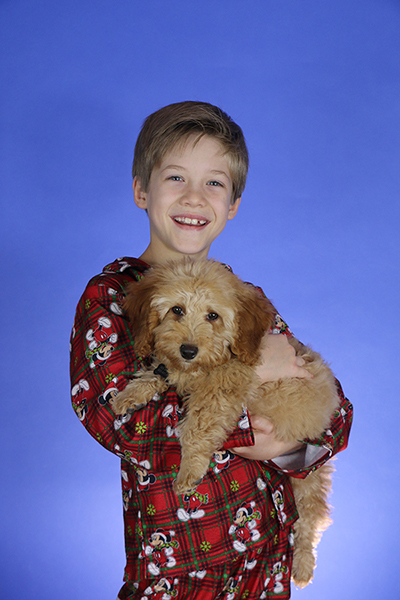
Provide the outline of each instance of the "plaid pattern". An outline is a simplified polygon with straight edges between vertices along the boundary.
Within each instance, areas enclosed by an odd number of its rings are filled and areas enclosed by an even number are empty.
[[[217,598],[224,600],[244,599],[249,600],[272,599],[278,597],[283,600],[290,598],[290,578],[292,559],[292,547],[290,541],[284,530],[280,530],[278,539],[256,552],[249,552],[238,557],[235,561],[218,564],[205,571],[186,573],[182,573],[177,577],[164,577],[153,579],[146,579],[139,582],[129,582],[124,585],[119,594],[118,600],[132,600],[137,599],[144,600],[148,598],[166,600],[175,598],[179,600],[213,600]]]
[[[130,415],[116,418],[110,404],[118,391],[122,390],[140,366],[142,359],[134,354],[134,344],[128,323],[121,310],[124,289],[128,283],[143,276],[148,266],[139,260],[124,257],[105,267],[102,273],[90,281],[78,305],[71,337],[71,364],[72,402],[77,415],[90,434],[106,448],[121,457],[121,466],[127,563],[124,580],[131,583],[152,579],[153,583],[164,577],[172,581],[184,573],[216,572],[249,556],[265,556],[266,548],[276,564],[284,555],[290,579],[290,534],[297,515],[288,474],[304,477],[337,452],[346,447],[351,423],[352,407],[342,394],[341,408],[333,417],[331,427],[321,439],[307,442],[327,448],[326,456],[316,464],[295,473],[277,469],[274,464],[246,460],[229,452],[229,447],[252,445],[254,440],[248,415],[244,414],[235,431],[220,452],[216,453],[204,480],[191,496],[177,497],[171,487],[180,465],[180,446],[174,430],[182,414],[182,403],[173,388],[150,402],[147,407]],[[285,323],[278,317],[276,331],[292,335]],[[194,576],[192,587],[199,578]]]

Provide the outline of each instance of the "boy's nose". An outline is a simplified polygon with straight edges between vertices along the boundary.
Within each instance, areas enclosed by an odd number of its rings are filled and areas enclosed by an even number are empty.
[[[180,347],[180,353],[182,357],[186,360],[192,360],[197,355],[198,351],[198,347],[188,344],[182,344]]]
[[[194,206],[199,206],[203,205],[206,201],[203,194],[201,190],[196,187],[192,187],[189,189],[187,189],[185,194],[182,199],[183,204]]]

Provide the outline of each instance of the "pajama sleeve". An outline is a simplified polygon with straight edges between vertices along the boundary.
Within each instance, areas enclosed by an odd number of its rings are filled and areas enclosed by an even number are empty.
[[[318,439],[312,440],[308,439],[302,440],[303,446],[301,449],[292,453],[275,458],[274,460],[266,461],[266,463],[276,469],[286,473],[293,477],[304,478],[310,473],[317,469],[336,454],[347,447],[353,416],[353,408],[349,400],[345,397],[340,382],[336,380],[337,391],[339,399],[339,406],[332,415],[330,426]],[[284,334],[291,338],[293,334],[286,323],[279,314],[276,314],[275,325],[271,332],[274,334]]]
[[[303,439],[303,448],[293,453],[276,458],[272,461],[267,461],[269,465],[294,477],[305,478],[309,473],[314,471],[339,452],[347,448],[353,416],[353,407],[349,401],[344,395],[340,384],[337,380],[336,382],[340,404],[332,416],[330,427],[316,440]]]
[[[97,276],[90,281],[77,306],[70,347],[71,351],[70,364],[72,405],[81,422],[92,436],[107,449],[119,455],[135,455],[138,442],[134,427],[140,416],[139,413],[117,418],[112,409],[113,400],[117,393],[123,389],[139,367],[140,361],[133,352],[133,341],[127,319],[122,315],[123,287],[133,279],[119,274],[103,274]]]

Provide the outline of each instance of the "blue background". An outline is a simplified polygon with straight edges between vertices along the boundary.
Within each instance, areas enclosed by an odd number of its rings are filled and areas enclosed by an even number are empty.
[[[164,105],[187,99],[205,100],[221,106],[244,128],[251,157],[250,175],[239,213],[212,247],[211,255],[231,264],[237,274],[264,287],[297,336],[321,352],[331,363],[356,411],[349,450],[338,457],[333,496],[334,523],[321,540],[315,582],[303,591],[293,591],[293,599],[396,600],[400,597],[398,546],[399,532],[398,432],[399,408],[399,318],[400,68],[400,0],[140,0],[36,0],[0,0],[1,71],[1,180],[2,324],[1,529],[0,598],[43,600],[107,600],[116,596],[122,581],[124,560],[119,461],[92,440],[74,415],[69,402],[68,341],[76,304],[88,279],[116,256],[141,254],[148,242],[147,216],[132,203],[130,170],[134,143],[145,116]]]

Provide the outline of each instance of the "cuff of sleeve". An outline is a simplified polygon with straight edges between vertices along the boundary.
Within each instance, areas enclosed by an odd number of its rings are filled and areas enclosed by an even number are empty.
[[[305,444],[302,448],[292,453],[283,455],[275,458],[273,461],[267,461],[270,465],[279,470],[287,473],[291,475],[301,477],[305,475],[300,472],[306,469],[307,471],[311,467],[329,458],[330,452],[326,447],[315,446],[310,444]]]
[[[246,408],[243,412],[239,420],[236,428],[228,438],[224,444],[223,448],[228,450],[234,447],[240,447],[253,446],[255,442],[254,435],[250,420],[249,414]]]

